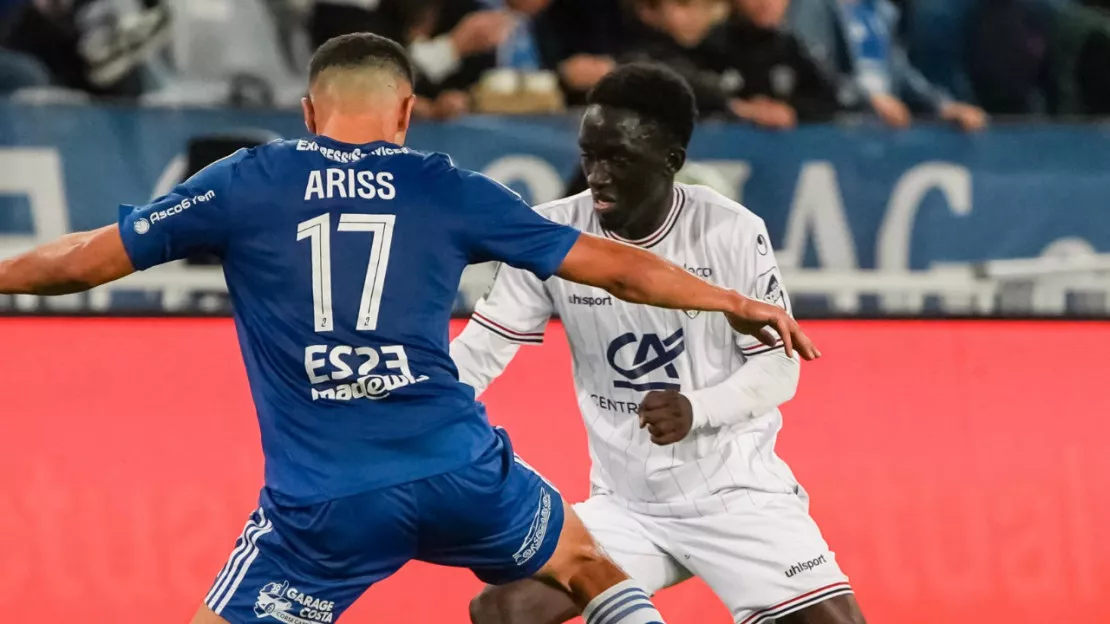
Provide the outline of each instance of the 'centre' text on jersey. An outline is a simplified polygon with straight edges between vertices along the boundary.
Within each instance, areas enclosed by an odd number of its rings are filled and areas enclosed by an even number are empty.
[[[467,264],[495,260],[527,270],[544,279],[554,273],[579,235],[577,230],[541,218],[514,193],[484,176],[456,168],[445,155],[420,153],[384,142],[355,146],[316,136],[310,141],[280,141],[236,153],[212,165],[146,207],[122,207],[120,226],[125,247],[137,270],[210,251],[220,256],[234,309],[235,323],[260,424],[268,488],[290,500],[307,504],[445,473],[474,460],[491,442],[493,433],[470,388],[460,383],[448,352],[448,324],[462,271]]]

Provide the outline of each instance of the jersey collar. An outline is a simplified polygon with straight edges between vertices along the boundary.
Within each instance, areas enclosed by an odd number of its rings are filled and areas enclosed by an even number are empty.
[[[357,148],[362,150],[368,152],[377,147],[386,147],[400,150],[403,147],[387,141],[378,141],[362,144],[354,144],[342,142],[323,135],[314,135],[313,140],[319,144],[323,144],[336,149],[346,150],[348,151]]]
[[[673,229],[684,206],[686,199],[685,189],[676,184],[674,188],[672,206],[666,218],[660,227],[654,232],[642,238],[633,240],[624,238],[613,232],[603,229],[604,234],[610,238],[622,242],[646,248],[651,248],[666,238]]]

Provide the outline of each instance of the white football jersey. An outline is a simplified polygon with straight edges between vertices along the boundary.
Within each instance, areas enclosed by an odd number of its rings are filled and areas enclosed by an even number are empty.
[[[775,439],[783,421],[777,408],[741,419],[739,423],[718,428],[699,428],[677,444],[657,446],[639,425],[637,409],[647,391],[672,389],[687,392],[723,383],[752,357],[778,349],[732,331],[723,314],[662,309],[620,301],[604,291],[553,277],[543,282],[527,271],[501,266],[487,296],[477,303],[471,322],[451,347],[462,380],[482,392],[508,361],[501,346],[512,343],[509,359],[517,345],[542,342],[547,319],[556,314],[564,324],[571,349],[577,398],[588,434],[593,492],[614,493],[649,512],[662,512],[684,502],[696,506],[729,489],[744,488],[777,492],[795,491],[797,484],[790,470],[774,453]],[[763,221],[747,209],[708,187],[677,184],[670,212],[659,230],[637,241],[624,240],[600,226],[589,191],[536,208],[545,217],[584,231],[646,248],[710,282],[791,309]]]

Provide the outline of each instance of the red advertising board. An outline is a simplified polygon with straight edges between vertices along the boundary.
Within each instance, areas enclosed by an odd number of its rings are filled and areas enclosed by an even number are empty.
[[[807,322],[827,357],[804,367],[799,396],[787,406],[779,450],[811,494],[814,514],[850,577],[871,624],[1085,621],[1106,620],[1103,598],[1110,595],[1110,397],[1106,390],[1105,355],[1110,349],[1110,322]],[[0,611],[9,622],[187,622],[222,564],[256,499],[261,477],[260,445],[232,324],[227,319],[0,319]],[[560,325],[551,325],[545,346],[526,348],[486,397],[492,418],[509,429],[519,452],[576,500],[586,493],[587,458],[569,377],[569,356]],[[465,623],[467,600],[480,586],[467,572],[413,564],[366,594],[343,621]],[[657,600],[671,623],[724,624],[729,615],[699,583],[662,592]]]

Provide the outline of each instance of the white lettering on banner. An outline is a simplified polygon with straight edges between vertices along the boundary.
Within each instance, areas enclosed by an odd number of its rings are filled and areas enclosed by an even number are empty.
[[[798,268],[802,266],[808,239],[812,236],[820,267],[842,270],[855,270],[859,267],[853,239],[841,193],[833,165],[826,161],[807,162],[802,168],[789,215],[783,246],[776,256],[780,265],[785,268]],[[859,297],[850,293],[836,298],[834,303],[839,311],[848,312],[856,310],[859,304]]]
[[[874,206],[845,205],[860,198],[843,196],[833,164],[824,160],[802,162],[790,206],[751,206],[756,210],[785,210],[786,229],[778,255],[789,284],[794,269],[800,269],[804,258],[815,253],[817,269],[843,271],[845,287],[817,285],[806,292],[817,294],[833,293],[835,310],[845,313],[857,308],[860,294],[879,294],[881,311],[906,312],[921,309],[925,295],[938,295],[943,309],[955,312],[1032,311],[1045,313],[1085,306],[1101,312],[1105,305],[1081,296],[1088,288],[1085,274],[1034,274],[1023,280],[1029,287],[1011,288],[988,276],[976,276],[967,262],[949,262],[933,253],[927,254],[929,276],[915,270],[911,275],[923,277],[920,286],[907,287],[908,296],[869,280],[903,272],[909,276],[915,231],[935,237],[943,233],[917,229],[917,217],[933,190],[941,192],[952,216],[967,216],[973,212],[972,172],[959,164],[940,161],[922,163],[903,172],[892,189],[872,189],[868,192],[890,191],[874,250],[876,271],[856,280],[861,250],[856,248],[848,216],[863,220],[857,226],[873,222]],[[0,148],[0,193],[27,198],[34,234],[0,234],[0,258],[12,255],[70,231],[62,155],[56,148]],[[0,308],[108,309],[116,292],[135,289],[159,293],[163,309],[171,310],[193,305],[193,294],[225,290],[224,281],[218,270],[175,263],[97,289],[87,295],[47,298],[32,296],[0,297]],[[509,154],[490,163],[483,171],[492,178],[517,185],[535,203],[558,198],[564,193],[560,167],[532,154]],[[395,180],[367,171],[349,173],[337,165],[335,174],[323,167],[306,186],[306,195],[322,200],[332,197],[382,200],[396,196]],[[743,160],[693,160],[687,174],[740,201],[752,175],[762,185],[761,171]],[[294,144],[298,150],[316,152],[339,163],[407,152],[405,148],[380,147],[370,151],[323,150],[314,140]],[[484,291],[489,280],[480,273],[489,267],[468,267],[458,301],[465,307]],[[154,196],[165,195],[185,173],[185,158],[177,153],[160,172]],[[1084,255],[1099,247],[1079,239],[1063,238],[1044,246],[1043,256]],[[332,382],[352,383],[358,374],[335,381],[330,377],[345,371],[328,363],[328,352],[317,374]],[[154,229],[162,219],[188,209],[183,202],[148,220]],[[1105,284],[1090,282],[1091,292],[1107,293]],[[106,222],[111,208],[101,208]],[[93,200],[101,189],[89,189]],[[1029,249],[1027,256],[1037,256],[1037,249]],[[344,363],[348,356],[335,355]]]
[[[526,186],[534,206],[561,198],[565,188],[565,183],[558,171],[546,161],[538,157],[526,155],[513,155],[503,157],[489,164],[481,173],[507,186],[515,182],[521,182]]]
[[[890,198],[886,214],[878,234],[876,253],[876,269],[883,271],[908,271],[910,266],[910,248],[912,232],[921,203],[929,192],[935,189],[943,192],[952,212],[958,216],[968,216],[972,210],[972,186],[971,175],[967,168],[956,164],[940,162],[932,162],[919,165],[909,170],[899,179]],[[885,311],[913,313],[922,310],[925,298],[920,295],[890,294],[881,296],[881,305]]]

